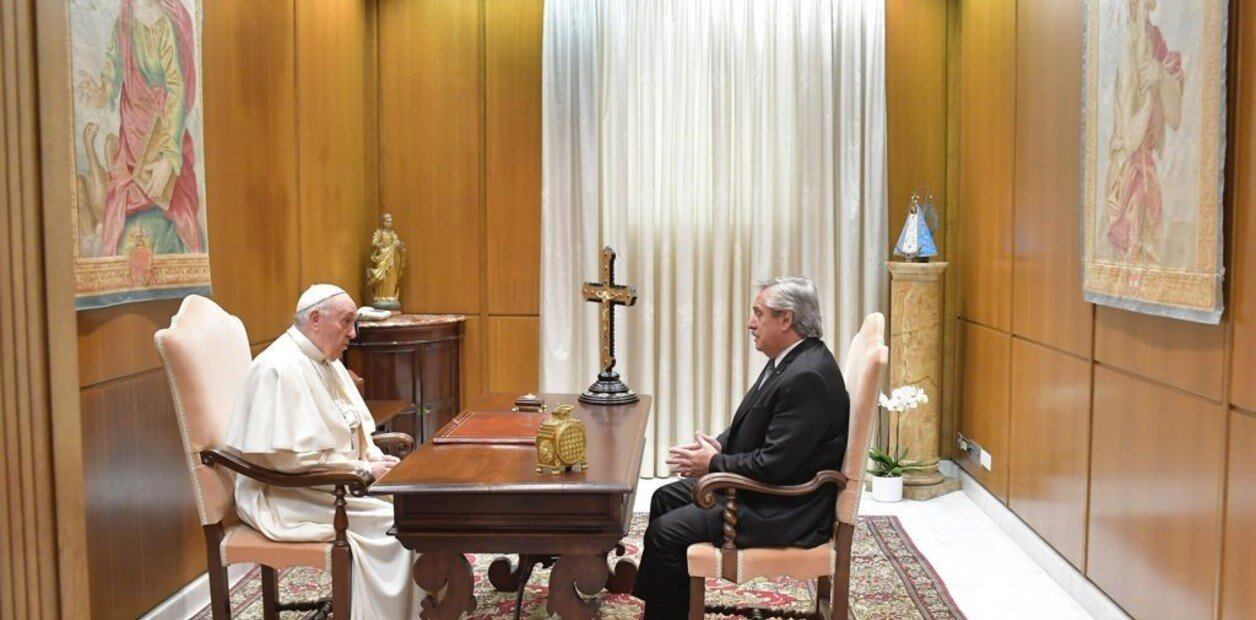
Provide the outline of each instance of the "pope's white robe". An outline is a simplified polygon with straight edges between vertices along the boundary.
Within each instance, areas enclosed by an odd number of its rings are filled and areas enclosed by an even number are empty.
[[[367,455],[380,453],[369,437],[375,428],[369,411],[340,360],[328,360],[308,338],[294,327],[279,337],[254,360],[230,418],[226,442],[251,462],[281,471],[298,472],[331,468],[369,470]],[[417,618],[423,593],[412,580],[413,554],[387,533],[394,520],[393,503],[378,497],[347,497],[348,541],[353,553],[352,590],[352,618]],[[271,486],[237,475],[235,495],[240,518],[271,539],[279,541],[333,541],[334,495],[331,487],[294,489]]]

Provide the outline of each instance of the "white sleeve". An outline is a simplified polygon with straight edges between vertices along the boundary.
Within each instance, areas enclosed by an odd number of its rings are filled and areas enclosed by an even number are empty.
[[[283,450],[260,454],[246,454],[245,458],[249,460],[286,473],[303,473],[322,470],[331,470],[350,471],[358,469],[370,470],[369,462],[346,458],[343,453],[335,450],[328,450],[304,452],[296,452]]]

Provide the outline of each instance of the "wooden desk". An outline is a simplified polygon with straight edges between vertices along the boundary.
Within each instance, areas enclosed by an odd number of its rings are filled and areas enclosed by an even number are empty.
[[[366,400],[365,402],[378,431],[388,431],[392,430],[389,424],[394,418],[402,417],[402,419],[415,417],[416,407],[414,403],[400,400]],[[419,438],[415,437],[417,444]]]
[[[606,586],[610,575],[606,558],[628,531],[645,442],[644,435],[652,398],[643,395],[637,403],[618,406],[600,406],[578,403],[576,394],[545,394],[547,407],[570,402],[577,407],[573,415],[586,425],[589,467],[584,472],[555,475],[537,473],[534,445],[423,444],[372,486],[369,493],[394,496],[395,525],[392,532],[406,548],[423,553],[415,564],[415,580],[428,594],[422,618],[455,618],[474,609],[472,570],[463,553],[514,553],[531,557],[515,572],[502,557],[490,569],[490,580],[501,589],[511,589],[534,561],[557,557],[550,579],[549,611],[565,618],[594,618],[598,601],[585,601],[576,591],[590,596]],[[509,409],[516,395],[496,394],[476,399],[471,410]],[[636,570],[623,560],[615,572],[620,588],[629,587]]]

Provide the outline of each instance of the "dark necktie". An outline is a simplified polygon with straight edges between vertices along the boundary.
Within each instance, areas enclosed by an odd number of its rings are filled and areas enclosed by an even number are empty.
[[[775,366],[775,359],[769,360],[769,362],[760,380],[756,385],[755,390],[756,392],[761,389],[774,372]]]

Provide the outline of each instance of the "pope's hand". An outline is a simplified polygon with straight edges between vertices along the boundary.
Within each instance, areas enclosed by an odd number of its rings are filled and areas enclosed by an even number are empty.
[[[383,460],[373,461],[369,463],[371,472],[376,481],[389,472],[398,461],[395,457],[387,457]],[[391,460],[386,459],[391,458]]]

